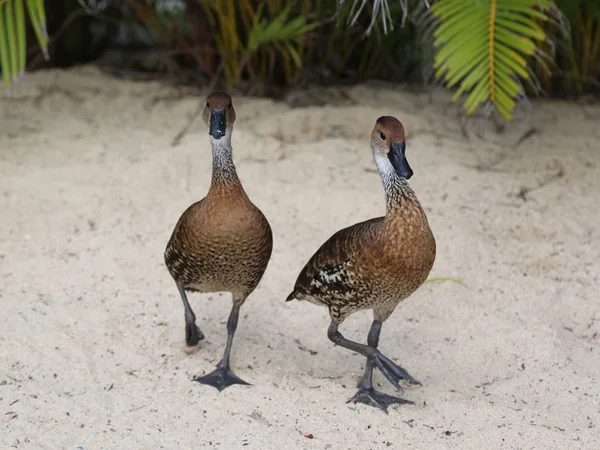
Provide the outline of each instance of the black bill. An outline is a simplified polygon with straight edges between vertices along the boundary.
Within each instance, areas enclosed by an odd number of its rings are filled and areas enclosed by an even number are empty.
[[[409,179],[414,174],[405,156],[405,151],[406,147],[404,142],[400,142],[398,143],[393,143],[389,152],[388,153],[388,157],[397,174],[402,177]]]
[[[226,114],[225,110],[212,110],[210,119],[209,130],[209,135],[216,139],[222,138],[226,133]]]

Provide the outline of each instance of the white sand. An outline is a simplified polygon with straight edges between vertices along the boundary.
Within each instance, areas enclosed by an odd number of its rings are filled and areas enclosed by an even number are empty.
[[[185,352],[183,309],[177,290],[163,263],[163,250],[176,219],[188,205],[204,196],[210,181],[211,159],[207,130],[199,121],[176,149],[169,144],[197,103],[197,96],[152,101],[176,90],[156,83],[135,83],[103,77],[94,68],[43,72],[27,75],[11,103],[2,102],[0,137],[0,447],[43,449],[226,448],[278,449],[457,448],[556,449],[597,448],[600,437],[600,313],[599,287],[600,106],[560,102],[535,102],[533,115],[524,114],[502,135],[481,123],[469,126],[470,141],[462,136],[455,106],[448,106],[446,94],[437,92],[431,105],[426,94],[410,94],[397,87],[363,86],[345,90],[357,104],[298,110],[269,100],[234,97],[238,118],[234,133],[234,157],[245,189],[270,220],[275,236],[273,257],[261,284],[243,308],[232,358],[233,367],[252,387],[235,386],[220,393],[189,379],[212,369],[223,353],[230,294],[192,295],[191,300],[206,338],[194,353]],[[439,246],[432,276],[454,276],[470,284],[468,289],[452,282],[428,283],[401,305],[383,328],[381,348],[424,384],[406,389],[405,396],[417,405],[391,408],[388,415],[366,406],[346,404],[364,368],[364,358],[335,346],[327,339],[328,311],[305,302],[283,303],[305,261],[327,237],[343,226],[384,213],[383,190],[372,160],[367,140],[375,119],[384,113],[398,116],[408,130],[407,155],[416,175],[410,181],[426,210]],[[347,337],[365,342],[371,315],[365,312],[350,317],[341,329]],[[526,202],[516,194],[552,176],[561,166],[565,175],[528,194]],[[516,148],[514,144],[532,125],[539,131]],[[386,380],[378,372],[375,379],[386,392],[392,393]],[[475,127],[486,129],[484,140],[474,135]]]

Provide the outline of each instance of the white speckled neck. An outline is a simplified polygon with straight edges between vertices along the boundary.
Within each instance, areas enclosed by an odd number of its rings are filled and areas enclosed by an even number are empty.
[[[404,200],[408,197],[415,197],[414,191],[411,188],[405,178],[398,175],[387,156],[383,155],[378,151],[374,149],[373,152],[374,159],[381,177],[384,188],[386,201],[386,213],[388,214],[402,205]]]
[[[212,185],[226,183],[239,182],[232,156],[232,151],[231,138],[232,130],[228,129],[225,135],[220,139],[216,139],[210,136],[213,158],[212,181]]]
[[[382,180],[389,179],[397,177],[397,175],[391,163],[387,157],[375,149],[373,152],[374,159],[376,164]]]

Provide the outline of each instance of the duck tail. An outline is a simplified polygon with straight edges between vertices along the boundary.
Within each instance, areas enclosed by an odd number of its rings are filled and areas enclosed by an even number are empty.
[[[297,296],[299,293],[295,288],[287,297],[285,301],[286,302],[293,301],[291,300],[297,299]]]

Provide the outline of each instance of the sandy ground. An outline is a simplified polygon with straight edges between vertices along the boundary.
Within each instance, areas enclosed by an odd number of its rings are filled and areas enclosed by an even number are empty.
[[[371,85],[344,89],[337,106],[298,108],[270,100],[234,97],[238,117],[234,133],[234,159],[247,192],[270,220],[275,238],[272,260],[260,285],[243,308],[232,360],[236,373],[254,386],[236,386],[221,392],[189,380],[211,369],[221,356],[225,341],[225,324],[231,304],[229,294],[197,295],[190,297],[206,339],[195,352],[185,352],[183,306],[163,262],[163,250],[177,218],[188,205],[204,196],[210,181],[211,157],[207,130],[199,121],[177,148],[169,143],[198,103],[197,97],[177,97],[175,89],[155,83],[137,83],[107,78],[92,68],[28,74],[11,103],[3,102],[0,131],[0,448],[60,449],[206,448],[301,449],[437,448],[593,449],[600,438],[600,332],[599,283],[600,105],[538,101],[501,135],[479,122],[468,123],[468,138],[462,133],[456,107],[447,105],[447,94],[410,93],[398,88]],[[367,406],[346,404],[364,368],[364,358],[335,346],[327,339],[328,311],[305,302],[283,302],[305,260],[337,229],[384,212],[383,193],[367,141],[375,119],[384,113],[398,116],[408,129],[407,154],[416,175],[410,181],[425,208],[438,243],[438,256],[431,275],[459,277],[469,288],[450,282],[428,283],[399,307],[383,329],[381,348],[423,382],[423,386],[406,388],[405,396],[417,405],[392,408],[388,416]],[[365,312],[350,317],[341,329],[350,338],[365,341],[372,314]],[[384,377],[375,375],[382,390],[392,393]],[[536,131],[519,145],[517,141],[533,127]]]

